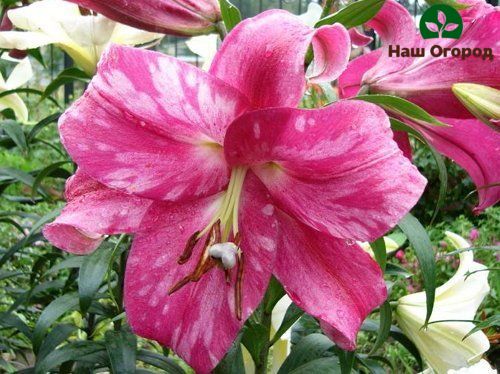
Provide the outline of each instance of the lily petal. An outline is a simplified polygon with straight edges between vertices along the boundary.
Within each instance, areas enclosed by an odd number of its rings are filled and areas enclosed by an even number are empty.
[[[283,285],[286,291],[295,304],[308,313],[322,321],[326,332],[343,349],[353,350],[356,345],[356,336],[363,321],[369,313],[386,299],[387,293],[381,270],[374,260],[356,244],[315,231],[279,211],[280,239],[274,274]]]
[[[357,95],[361,88],[364,74],[377,64],[383,50],[380,49],[358,57],[351,61],[345,71],[341,75],[338,80],[339,93],[341,98],[349,98]]]
[[[15,89],[20,87],[27,83],[33,76],[33,72],[31,64],[29,58],[25,58],[19,62],[12,71],[10,75],[5,84],[7,89]]]
[[[86,8],[91,9],[107,17],[116,21],[136,28],[153,32],[184,36],[189,36],[207,33],[215,30],[215,24],[219,21],[220,13],[218,2],[214,0],[146,0],[141,1],[115,0],[68,0]]]
[[[343,26],[337,25],[322,27],[316,31],[305,25],[299,17],[283,10],[269,10],[238,24],[225,39],[211,66],[210,73],[236,88],[248,97],[255,108],[275,107],[279,106],[296,107],[303,95],[306,84],[304,65],[305,55],[312,41],[315,48],[315,54],[319,59],[316,63],[316,70],[310,78],[314,82],[335,80],[346,65],[350,51],[349,35]]]
[[[147,214],[141,227],[142,233],[136,235],[127,266],[125,282],[125,307],[128,318],[134,332],[141,336],[159,341],[163,345],[170,347],[199,373],[207,373],[214,368],[227,352],[243,324],[260,302],[266,290],[274,261],[277,236],[277,224],[264,188],[255,176],[249,174],[245,181],[240,208],[240,231],[242,240],[241,247],[244,257],[242,313],[242,321],[238,320],[235,313],[235,292],[234,287],[236,272],[232,271],[230,284],[226,283],[224,272],[218,268],[211,269],[197,283],[190,283],[170,296],[166,293],[170,287],[193,270],[202,247],[200,242],[195,248],[190,262],[178,266],[177,261],[192,233],[207,225],[221,201],[220,195],[180,204],[163,203],[155,204]]]
[[[426,182],[413,165],[403,155],[393,140],[387,115],[377,106],[359,101],[342,101],[319,110],[304,110],[285,108],[261,110],[247,113],[237,119],[228,130],[224,145],[227,162],[232,166],[239,165],[250,166],[264,183],[279,207],[316,230],[327,232],[336,237],[368,241],[376,239],[392,227],[411,209],[423,192]]]
[[[227,125],[247,108],[247,101],[234,89],[194,67],[159,53],[126,47],[112,46],[103,56],[98,72],[85,94],[60,119],[60,129],[62,141],[69,153],[84,172],[107,186],[149,198],[174,201],[210,195],[220,191],[228,182],[228,172],[221,145]]]
[[[468,172],[478,189],[479,203],[474,210],[478,214],[488,207],[497,203],[500,199],[500,186],[490,186],[500,182],[500,151],[499,147],[500,141],[500,133],[492,129],[477,119],[457,119],[438,117],[443,122],[452,126],[450,127],[443,127],[411,125],[421,131],[430,143],[441,153],[453,160]]]
[[[44,227],[43,234],[53,245],[68,252],[80,255],[91,253],[100,245],[105,235],[124,233],[132,233],[137,230],[144,214],[150,205],[150,201],[124,194],[118,191],[109,189],[97,183],[80,171],[67,181],[66,195],[68,203],[56,220]]]

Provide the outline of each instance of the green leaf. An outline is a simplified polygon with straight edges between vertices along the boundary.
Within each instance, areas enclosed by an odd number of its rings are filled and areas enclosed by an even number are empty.
[[[439,193],[434,212],[431,220],[431,224],[433,223],[438,214],[439,210],[444,202],[446,195],[448,183],[448,174],[446,166],[444,159],[441,155],[428,141],[423,134],[402,122],[394,118],[390,118],[391,124],[391,129],[398,131],[404,131],[410,134],[427,146],[434,158],[438,167],[438,175],[440,183]]]
[[[241,339],[243,334],[241,332],[233,343],[230,349],[225,356],[213,371],[212,374],[244,373],[245,370],[242,351],[241,346]]]
[[[239,9],[228,0],[219,0],[222,18],[224,22],[226,29],[228,33],[240,22],[242,18]]]
[[[377,94],[371,94],[369,95],[361,95],[352,98],[356,100],[361,100],[379,105],[381,107],[387,111],[410,119],[418,123],[424,123],[437,126],[448,127],[450,126],[438,120],[423,109],[417,105],[397,96]]]
[[[427,4],[432,5],[442,4],[447,5],[457,10],[461,10],[466,9],[470,7],[470,5],[468,4],[461,3],[455,0],[425,0]]]
[[[273,344],[289,329],[293,326],[293,324],[305,313],[298,307],[292,303],[288,308],[286,312],[281,325],[278,329],[271,341],[271,344]]]
[[[78,361],[94,363],[99,363],[105,361],[106,349],[101,343],[89,341],[76,341],[51,352],[46,356],[36,365],[35,374],[44,374],[66,362],[73,361]]]
[[[334,343],[328,339],[325,335],[314,333],[303,338],[293,347],[291,352],[277,373],[280,374],[290,373],[294,370],[314,360],[325,357],[327,353],[334,345]]]
[[[56,273],[63,269],[80,268],[82,265],[85,258],[84,256],[72,256],[65,259],[48,270],[47,271],[44,275],[44,276],[48,275],[52,273]]]
[[[153,366],[162,370],[169,374],[185,374],[184,370],[172,359],[156,353],[150,351],[144,350],[140,350],[137,354],[137,360],[138,360],[147,364]]]
[[[43,101],[43,99],[47,99],[60,108],[61,107],[59,103],[54,99],[50,97],[43,98],[44,94],[42,91],[40,91],[35,89],[27,88],[18,88],[16,89],[8,90],[1,92],[0,93],[0,98],[13,94],[24,93],[28,94],[41,96]]]
[[[331,25],[335,23],[340,23],[348,29],[354,27],[359,26],[367,22],[375,16],[382,7],[385,1],[386,0],[360,0],[350,4],[333,14],[326,17],[317,22],[315,26],[317,28],[326,25]]]
[[[386,268],[385,273],[387,275],[401,276],[405,278],[410,278],[413,274],[404,268],[398,265],[389,262],[389,263],[386,264]]]
[[[316,359],[308,362],[291,371],[290,374],[310,374],[314,373],[329,374],[340,374],[341,372],[339,363],[339,359],[336,357],[324,357],[322,358]]]
[[[258,363],[260,359],[260,354],[265,345],[268,344],[269,335],[269,331],[266,327],[261,324],[256,322],[252,322],[248,320],[245,326],[246,328],[243,334],[242,339],[242,344],[246,347],[252,358],[255,363]]]
[[[272,313],[275,306],[278,302],[285,294],[285,292],[282,286],[276,278],[272,276],[267,289],[266,294],[265,301],[266,299],[266,304],[263,309],[268,313]]]
[[[406,235],[410,243],[414,250],[421,269],[426,296],[426,300],[427,312],[425,322],[427,324],[431,316],[434,304],[436,283],[436,268],[435,257],[431,242],[425,229],[415,217],[409,213],[397,224]]]
[[[80,309],[84,314],[87,311],[91,304],[94,296],[102,283],[107,272],[112,255],[112,248],[106,242],[91,254],[85,257],[79,272],[79,279],[78,283],[79,287]]]
[[[136,352],[137,340],[134,334],[124,331],[106,331],[105,337],[106,347],[111,365],[112,373],[115,374],[134,374],[136,370]]]
[[[381,268],[384,273],[385,271],[387,260],[387,253],[384,238],[382,237],[371,243],[370,244],[375,256],[375,258],[377,262]]]
[[[476,326],[464,336],[462,340],[464,340],[470,336],[471,335],[478,331],[492,327],[500,327],[500,314],[496,314],[476,324]]]
[[[352,351],[340,351],[339,356],[341,372],[343,374],[349,374],[353,371],[352,370],[354,363],[355,357],[355,353]]]
[[[60,87],[66,84],[71,83],[75,81],[80,81],[86,83],[90,82],[90,77],[83,71],[75,67],[71,67],[62,71],[46,88],[43,94],[42,100],[48,97]]]
[[[38,122],[37,124],[33,126],[27,137],[28,142],[31,142],[39,132],[52,123],[53,123],[57,122],[62,113],[58,112],[47,117]]]
[[[32,340],[32,331],[21,318],[14,314],[8,312],[0,313],[0,326],[7,328],[14,328],[16,331],[21,333],[29,339]]]
[[[371,350],[370,355],[371,355],[377,351],[389,337],[390,330],[392,323],[392,312],[391,307],[388,301],[385,301],[380,308],[380,320],[378,334],[375,342]]]
[[[36,353],[38,352],[48,329],[56,320],[69,311],[74,310],[78,307],[78,295],[75,293],[69,293],[58,298],[53,301],[44,309],[35,325],[33,340],[33,348]]]
[[[27,153],[28,151],[28,146],[25,134],[22,125],[15,121],[11,120],[7,120],[2,123],[2,127],[3,131],[7,134],[21,151]]]
[[[47,336],[42,343],[38,352],[37,358],[37,362],[40,361],[65,341],[74,333],[78,330],[75,326],[64,324],[59,324],[54,327]]]
[[[371,374],[385,374],[386,372],[385,368],[377,361],[373,359],[361,357],[358,356],[357,359],[360,363],[368,369]]]
[[[49,177],[57,171],[61,169],[61,166],[63,166],[72,162],[70,161],[59,161],[48,166],[41,170],[37,175],[33,183],[32,190],[32,196],[34,197],[36,193],[41,186],[42,181],[46,178]]]

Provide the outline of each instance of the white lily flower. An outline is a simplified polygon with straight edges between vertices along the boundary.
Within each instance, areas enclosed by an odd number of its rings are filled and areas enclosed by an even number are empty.
[[[315,2],[311,2],[308,6],[307,11],[299,16],[300,19],[307,25],[311,27],[314,27],[316,23],[320,20],[323,9],[322,6]]]
[[[416,345],[424,358],[436,373],[446,373],[450,370],[457,370],[471,365],[479,360],[484,352],[489,349],[489,341],[485,334],[481,331],[476,332],[464,340],[463,339],[474,326],[473,322],[439,322],[429,325],[426,329],[422,328],[426,314],[425,292],[420,292],[399,298],[396,314],[398,323],[402,330]],[[488,283],[488,272],[485,266],[474,261],[472,251],[460,252],[460,264],[454,276],[443,285],[437,288],[434,309],[430,321],[455,320],[473,320],[479,306],[490,290]],[[457,249],[469,248],[470,244],[463,238],[451,232],[446,232],[447,237]]]
[[[397,250],[400,246],[396,241],[389,237],[385,236],[383,237],[386,249],[386,253],[389,254]],[[375,257],[373,250],[368,242],[357,242],[358,245],[373,258]]]
[[[28,58],[25,58],[18,63],[10,74],[10,75],[6,82],[0,73],[0,92],[8,91],[19,88],[28,82],[33,75],[32,67]],[[13,110],[17,119],[22,122],[26,122],[28,119],[28,110],[22,99],[16,94],[12,94],[0,98],[0,112],[8,108]]]
[[[90,75],[94,74],[97,63],[104,49],[111,43],[130,45],[136,45],[148,43],[160,39],[163,35],[135,29],[115,22],[101,15],[82,15],[78,5],[61,0],[42,0],[27,6],[8,11],[8,16],[14,26],[25,31],[6,31],[0,32],[0,48],[26,50],[52,44],[56,45],[68,53],[77,65]]]

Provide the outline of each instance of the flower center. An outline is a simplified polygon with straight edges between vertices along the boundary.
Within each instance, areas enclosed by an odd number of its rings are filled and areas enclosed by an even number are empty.
[[[235,285],[235,307],[237,319],[242,319],[242,306],[243,258],[243,253],[240,247],[241,237],[239,233],[238,220],[239,203],[243,184],[248,168],[238,167],[232,170],[227,190],[224,195],[220,206],[207,226],[203,229],[192,234],[178,260],[179,265],[187,263],[191,257],[193,251],[199,240],[205,237],[204,246],[197,264],[194,270],[171,287],[168,293],[172,294],[191,282],[198,282],[204,274],[215,267],[219,268],[224,271],[227,284],[231,283],[231,272],[237,265]]]

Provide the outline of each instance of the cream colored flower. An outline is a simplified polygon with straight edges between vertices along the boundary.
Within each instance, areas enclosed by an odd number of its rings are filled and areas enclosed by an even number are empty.
[[[10,75],[6,82],[0,73],[0,92],[8,91],[19,88],[28,82],[33,75],[32,68],[28,58],[25,58],[18,63],[10,74]],[[0,98],[0,112],[8,108],[13,110],[17,119],[22,122],[26,122],[28,119],[28,110],[22,99],[16,94],[12,94]]]
[[[384,237],[384,241],[386,249],[386,251],[388,254],[393,252],[397,250],[400,246],[396,241],[389,237],[385,236]],[[358,242],[358,245],[366,252],[370,254],[370,256],[374,258],[374,254],[369,242]]]
[[[472,322],[440,322],[429,325],[426,329],[422,328],[426,314],[426,306],[425,293],[421,292],[404,296],[399,300],[396,315],[398,323],[405,334],[414,342],[429,365],[438,374],[467,367],[479,360],[484,352],[489,349],[489,342],[485,334],[479,331],[471,335],[463,341],[463,337],[475,326]],[[488,276],[485,266],[473,261],[473,251],[460,252],[460,264],[454,276],[443,285],[436,289],[436,296],[431,321],[454,320],[473,320],[480,304],[489,291]],[[461,249],[470,247],[469,243],[461,237],[451,232],[446,232],[446,236],[456,248]]]
[[[8,16],[15,27],[24,31],[6,31],[0,32],[0,48],[25,50],[51,44],[57,45],[72,57],[76,64],[91,76],[94,72],[101,54],[110,43],[129,45],[137,45],[149,43],[160,39],[163,35],[139,30],[117,23],[100,15],[82,15],[78,5],[60,0],[42,0],[27,6],[8,11]]]

